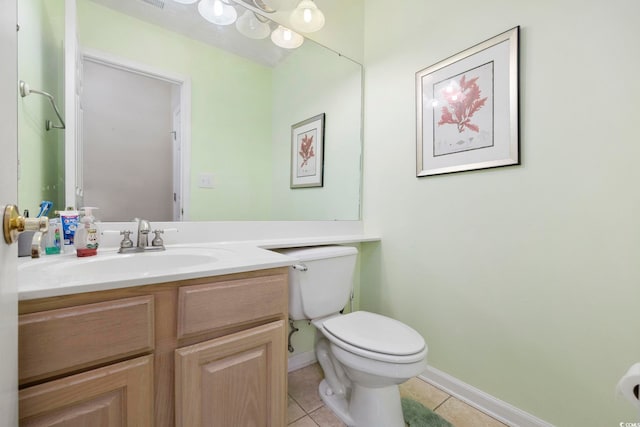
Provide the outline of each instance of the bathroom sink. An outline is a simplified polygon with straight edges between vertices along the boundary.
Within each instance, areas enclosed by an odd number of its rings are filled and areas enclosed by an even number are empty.
[[[291,260],[279,254],[247,244],[221,244],[215,245],[195,244],[188,246],[184,245],[168,246],[165,251],[153,251],[134,253],[119,254],[116,249],[100,249],[97,256],[85,257],[76,257],[75,253],[48,256],[35,260],[24,258],[19,260],[17,280],[19,299],[31,299],[82,292],[89,292],[133,286],[182,280],[285,266],[291,264]]]
[[[88,275],[96,275],[103,276],[113,274],[119,274],[123,272],[147,275],[160,271],[172,271],[178,269],[184,269],[217,262],[219,258],[211,251],[191,251],[182,249],[169,251],[121,254],[111,254],[104,256],[98,256],[56,264],[51,270],[51,274],[62,274],[71,279]]]
[[[231,250],[220,248],[186,247],[173,247],[163,251],[120,254],[114,250],[101,252],[96,256],[86,257],[77,257],[73,254],[66,254],[61,256],[49,257],[36,261],[21,263],[18,268],[18,279],[21,284],[45,279],[52,287],[57,284],[66,286],[123,280],[135,280],[147,277],[158,277],[202,270],[210,270],[223,261],[228,261],[238,256]]]

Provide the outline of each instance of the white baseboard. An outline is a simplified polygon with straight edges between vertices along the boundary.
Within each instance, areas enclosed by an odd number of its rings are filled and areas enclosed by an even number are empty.
[[[418,377],[449,394],[460,400],[507,425],[515,427],[554,427],[553,425],[542,420],[505,402],[500,400],[433,367],[428,367],[426,371]],[[311,351],[294,355],[288,358],[288,373],[310,365],[316,362],[315,352]]]
[[[290,372],[303,368],[312,364],[316,362],[316,356],[314,351],[308,351],[310,352],[301,353],[291,356],[289,356],[288,361],[288,372]]]
[[[428,367],[426,371],[419,377],[450,395],[462,401],[494,418],[503,423],[515,427],[554,427],[554,426],[534,416],[488,394],[447,374],[432,367]]]

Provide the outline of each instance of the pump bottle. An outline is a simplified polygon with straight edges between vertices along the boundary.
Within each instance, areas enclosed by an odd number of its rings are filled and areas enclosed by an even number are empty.
[[[95,224],[95,219],[92,214],[92,211],[98,208],[87,207],[83,208],[84,216],[80,219],[81,224],[77,229],[74,240],[77,256],[80,257],[92,256],[97,255],[98,241],[98,235],[97,228]]]

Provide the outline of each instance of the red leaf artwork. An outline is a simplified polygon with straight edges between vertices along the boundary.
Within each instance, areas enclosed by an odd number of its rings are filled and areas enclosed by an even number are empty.
[[[309,136],[305,134],[303,138],[300,146],[300,150],[298,154],[302,157],[303,161],[298,167],[304,167],[312,157],[316,156],[313,149],[313,135]]]
[[[457,84],[454,80],[445,88],[441,90],[442,95],[449,105],[442,107],[442,113],[438,125],[453,124],[457,125],[457,128],[460,134],[467,128],[472,131],[479,132],[479,127],[475,124],[471,123],[471,119],[475,113],[483,107],[487,101],[488,97],[480,99],[481,91],[477,83],[478,76],[467,80],[464,74]]]

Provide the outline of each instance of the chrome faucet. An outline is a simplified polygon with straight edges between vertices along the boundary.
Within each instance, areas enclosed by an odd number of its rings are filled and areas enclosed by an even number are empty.
[[[149,234],[151,231],[150,221],[139,218],[135,218],[134,220],[137,224],[138,229],[137,234],[137,241],[135,247],[130,237],[131,231],[128,230],[124,230],[119,233],[124,236],[124,237],[120,244],[119,253],[143,252],[150,251],[160,251],[165,250],[164,244],[162,238],[159,236],[165,231],[161,230],[154,230],[155,236],[150,247],[149,242]]]
[[[148,235],[151,230],[149,221],[143,219],[135,218],[138,224],[137,243],[137,247],[143,249],[148,246]]]

